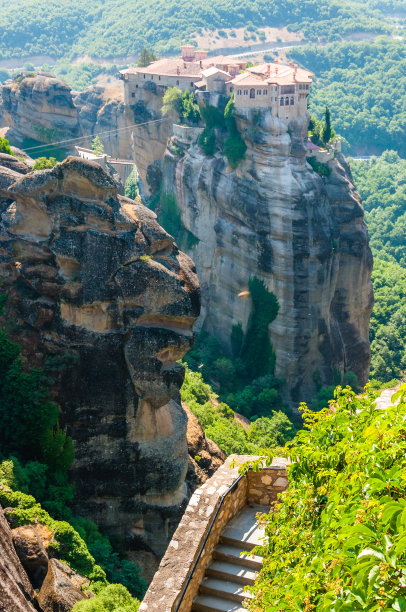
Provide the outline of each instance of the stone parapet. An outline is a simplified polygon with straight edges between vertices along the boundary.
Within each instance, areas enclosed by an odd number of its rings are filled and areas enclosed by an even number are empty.
[[[181,125],[177,124],[173,124],[172,129],[172,135],[182,142],[189,144],[196,141],[201,133],[203,132],[203,128],[186,126]]]
[[[238,464],[255,457],[233,455],[229,457],[216,473],[193,494],[180,523],[172,539],[141,605],[140,612],[174,612],[183,592],[185,592],[177,612],[190,612],[193,600],[196,596],[207,566],[212,559],[212,553],[219,540],[221,532],[230,520],[248,503],[268,505],[277,499],[277,494],[287,488],[286,461],[282,459],[275,459],[271,467],[255,472],[251,470],[241,477],[238,471]],[[192,577],[187,581],[194,566]]]

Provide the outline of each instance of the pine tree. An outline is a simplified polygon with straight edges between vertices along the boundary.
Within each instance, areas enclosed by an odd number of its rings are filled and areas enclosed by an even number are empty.
[[[331,123],[331,117],[329,108],[326,105],[325,114],[325,121],[322,132],[322,139],[324,144],[326,144],[331,140],[333,133]]]

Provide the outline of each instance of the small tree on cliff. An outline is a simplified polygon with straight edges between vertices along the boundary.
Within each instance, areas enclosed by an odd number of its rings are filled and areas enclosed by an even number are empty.
[[[153,62],[157,60],[158,58],[153,52],[148,50],[144,47],[141,51],[138,59],[137,66],[141,67],[145,67],[149,65]]]
[[[5,153],[9,155],[14,155],[10,147],[9,141],[5,138],[0,138],[0,153]]]
[[[173,120],[177,120],[180,116],[182,111],[182,93],[180,89],[176,87],[171,87],[166,90],[163,99],[163,105],[161,111],[163,116],[167,116],[173,119]]]
[[[323,143],[326,144],[335,136],[335,133],[333,128],[331,124],[331,116],[329,108],[326,105],[325,112],[325,120],[322,131],[322,135],[321,133]]]
[[[93,140],[91,145],[92,149],[93,152],[97,155],[103,155],[104,151],[104,146],[101,141],[100,137],[97,135]]]

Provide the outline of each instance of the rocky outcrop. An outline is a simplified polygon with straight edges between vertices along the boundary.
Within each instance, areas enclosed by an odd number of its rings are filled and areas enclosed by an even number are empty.
[[[89,586],[89,581],[72,570],[67,564],[55,559],[50,559],[48,566],[48,571],[38,596],[38,602],[43,612],[69,612],[77,602],[84,599],[88,599],[94,595],[88,591],[82,591],[83,587]]]
[[[354,188],[348,166],[341,154],[329,164],[331,174],[328,179],[321,177],[307,164],[303,142],[307,135],[308,118],[293,120],[288,124],[265,111],[248,110],[235,117],[247,146],[246,158],[233,172],[220,152],[207,158],[197,144],[190,146],[178,138],[176,151],[168,147],[165,159],[162,191],[174,195],[180,211],[183,224],[196,239],[189,251],[196,264],[202,288],[202,318],[205,329],[215,335],[225,347],[229,347],[232,325],[239,322],[246,326],[250,310],[250,301],[238,297],[253,275],[263,279],[269,289],[277,295],[280,307],[278,316],[270,328],[270,337],[276,353],[276,374],[286,380],[286,399],[293,405],[312,397],[316,391],[315,382],[331,384],[334,370],[341,372],[354,371],[362,385],[367,380],[369,368],[369,350],[368,329],[373,300],[371,281],[372,258],[360,199]]]
[[[41,587],[48,570],[48,564],[49,560],[48,553],[48,547],[53,538],[53,532],[47,526],[39,524],[36,525],[31,524],[18,527],[12,530],[12,538],[13,544],[18,556],[34,587],[37,588]]]
[[[200,308],[199,287],[193,261],[176,247],[173,239],[157,224],[155,214],[141,204],[118,195],[115,183],[97,164],[70,157],[54,168],[22,176],[0,192],[0,208],[2,212],[0,266],[2,290],[8,292],[7,317],[13,317],[14,338],[21,344],[24,357],[29,363],[47,367],[56,380],[54,396],[61,408],[61,422],[74,440],[75,458],[71,473],[76,485],[76,510],[94,520],[109,533],[123,539],[128,549],[149,551],[158,556],[163,553],[190,495],[187,481],[188,453],[186,436],[187,418],[178,402],[184,371],[177,362],[193,344],[192,327]]]
[[[64,82],[48,74],[23,73],[17,77],[4,83],[0,90],[1,104],[0,111],[2,123],[10,128],[7,137],[13,141],[19,143],[25,138],[29,138],[46,143],[74,137],[79,134],[78,113],[73,103],[70,87]]]
[[[38,609],[33,588],[20,562],[13,545],[10,528],[4,516],[2,508],[0,506],[0,612],[36,612]]]
[[[187,438],[190,466],[190,480],[195,482],[198,487],[216,472],[216,470],[224,463],[226,456],[214,442],[206,437],[203,429],[199,421],[186,404],[182,403],[182,406],[187,416]]]

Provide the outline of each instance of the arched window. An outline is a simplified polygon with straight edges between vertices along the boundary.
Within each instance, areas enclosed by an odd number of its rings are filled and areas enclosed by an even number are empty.
[[[289,104],[289,99],[288,95],[285,99],[285,106],[288,106]]]
[[[282,96],[280,99],[280,106],[284,106],[284,99]]]
[[[294,105],[294,99],[293,95],[290,99],[290,104],[293,105]]]
[[[255,90],[256,89],[252,88],[250,90],[250,97],[251,99],[255,98]]]
[[[179,80],[177,80],[176,83],[176,85],[179,85]]]
[[[267,90],[266,88],[263,92],[263,95],[267,95]]]

